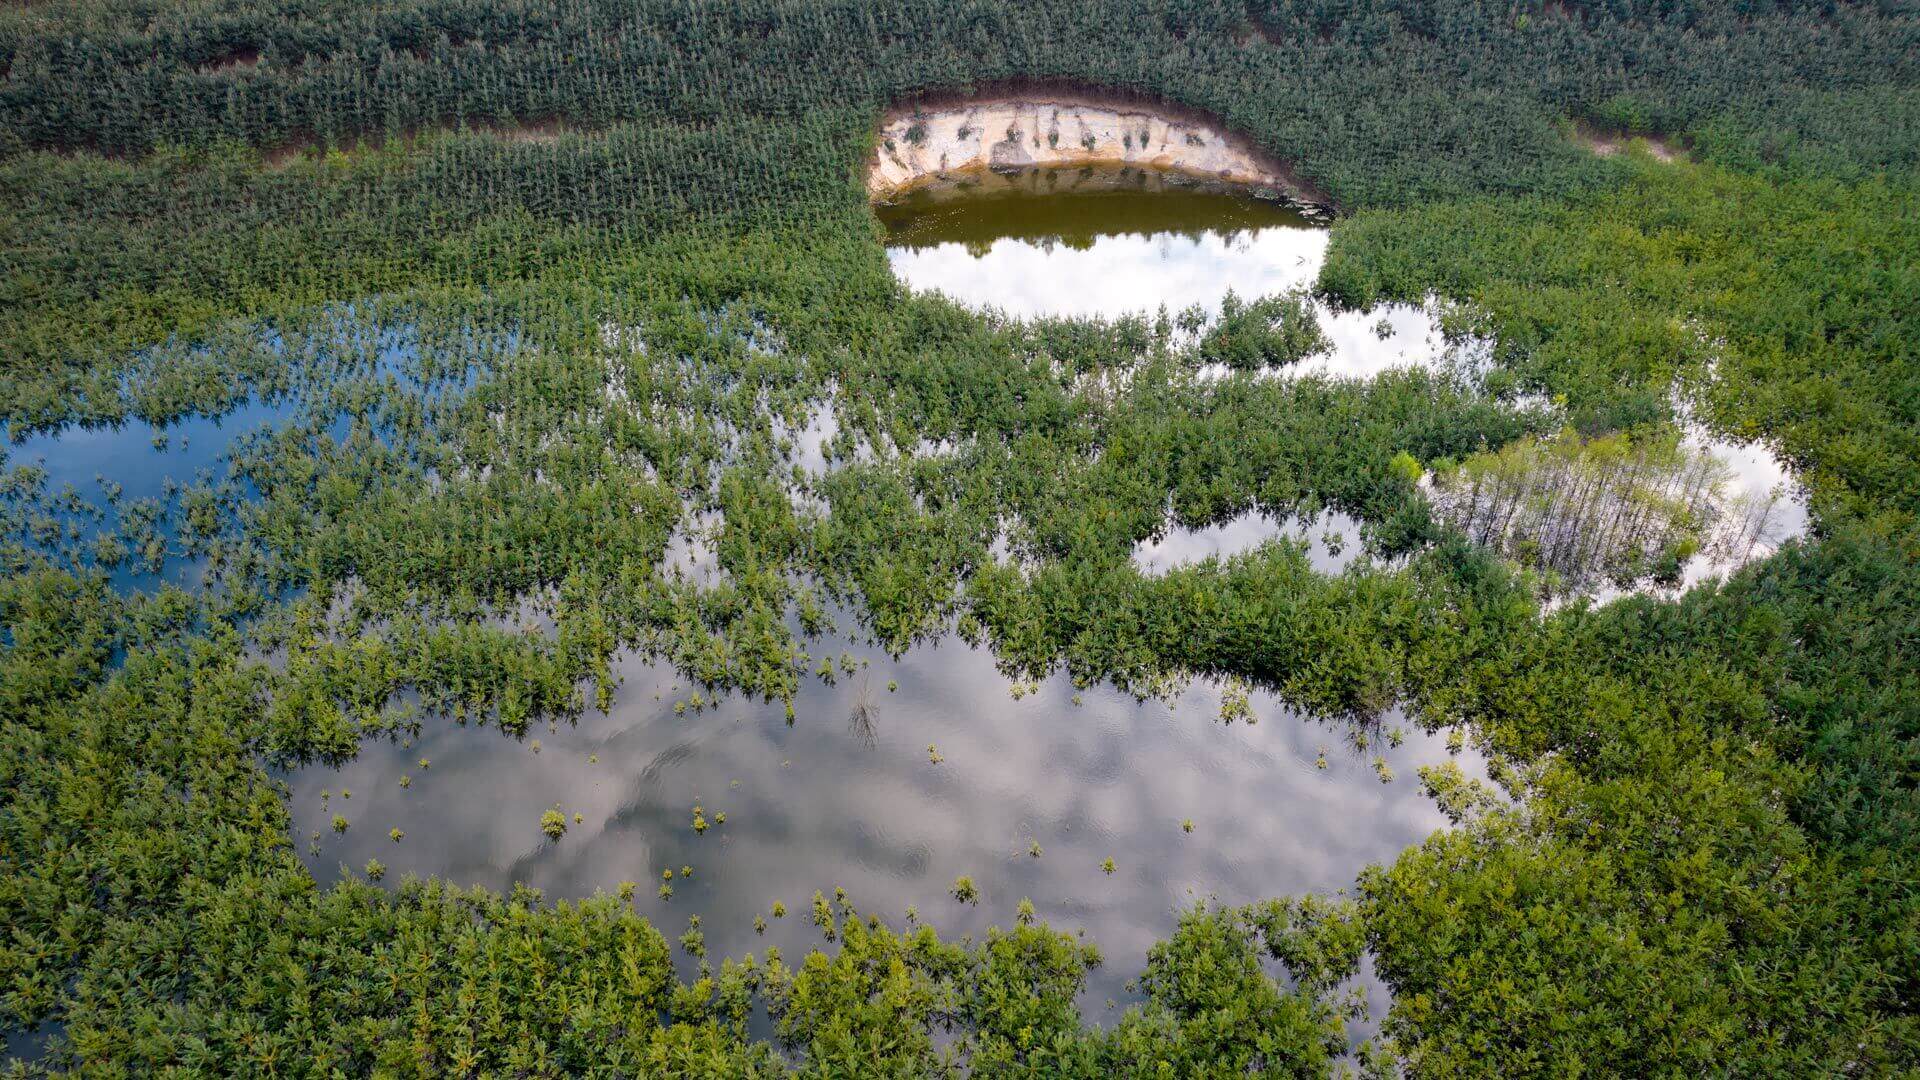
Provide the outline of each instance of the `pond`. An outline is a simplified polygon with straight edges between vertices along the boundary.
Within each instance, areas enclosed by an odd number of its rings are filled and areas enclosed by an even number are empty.
[[[251,399],[219,417],[193,416],[164,426],[133,418],[116,427],[72,428],[36,433],[11,444],[0,427],[0,474],[38,473],[37,484],[14,484],[22,507],[45,508],[67,533],[60,544],[31,543],[44,554],[83,553],[68,561],[101,566],[115,590],[155,590],[165,585],[191,589],[201,584],[206,558],[183,551],[175,535],[181,492],[188,487],[212,488],[228,478],[229,455],[236,438],[286,420],[292,411],[288,404],[270,405]],[[99,559],[100,542],[107,537],[125,553],[120,559]]]
[[[807,917],[814,892],[844,888],[855,906],[899,926],[909,905],[948,936],[1011,925],[1022,897],[1058,929],[1084,930],[1108,959],[1089,984],[1090,1003],[1123,999],[1151,944],[1169,933],[1175,910],[1205,896],[1236,904],[1298,891],[1343,889],[1366,862],[1389,859],[1446,823],[1417,781],[1418,766],[1448,760],[1444,739],[1403,724],[1396,712],[1365,728],[1315,722],[1254,691],[1243,718],[1233,689],[1206,681],[1146,702],[1104,686],[1077,688],[1063,676],[1018,686],[1000,675],[991,654],[953,637],[911,649],[896,661],[848,636],[810,640],[809,655],[837,659],[835,682],[804,681],[789,725],[782,705],[727,695],[688,709],[696,689],[668,667],[628,655],[613,708],[513,739],[496,731],[431,719],[412,742],[371,742],[341,768],[308,767],[289,776],[297,844],[321,881],[379,859],[390,885],[410,873],[503,890],[524,881],[558,900],[637,883],[635,906],[671,936],[698,913],[712,954],[737,956],[775,944],[792,961],[823,941]],[[981,890],[978,905],[961,905],[948,892],[962,874]],[[555,840],[542,833],[542,813],[558,808],[567,830]],[[671,898],[657,892],[671,869]]]
[[[1228,291],[1249,300],[1313,284],[1328,247],[1329,231],[1277,202],[1164,177],[1149,170],[1084,168],[977,174],[963,184],[919,189],[875,210],[887,231],[888,258],[897,277],[912,289],[939,292],[964,304],[1013,316],[1106,317],[1181,311],[1195,304],[1213,315]],[[1334,348],[1289,369],[1368,378],[1391,366],[1435,363],[1449,348],[1431,311],[1399,304],[1370,311],[1334,312],[1316,303],[1316,315]]]
[[[1330,232],[1279,201],[1147,168],[1087,167],[967,172],[916,188],[875,210],[887,231],[888,258],[897,277],[911,288],[941,293],[966,305],[1018,317],[1119,317],[1198,307],[1214,317],[1230,292],[1244,301],[1312,286],[1325,258]],[[1639,560],[1612,559],[1618,546],[1603,538],[1589,544],[1562,542],[1554,534],[1593,532],[1594,514],[1564,514],[1537,522],[1498,512],[1503,535],[1495,536],[1449,491],[1433,492],[1441,515],[1525,564],[1547,549],[1557,599],[1576,595],[1602,601],[1637,592],[1667,595],[1730,572],[1808,531],[1806,497],[1768,446],[1716,438],[1679,402],[1681,450],[1696,472],[1713,472],[1712,485],[1688,484],[1690,517],[1697,520],[1680,551],[1694,549],[1666,574],[1650,576]],[[1336,311],[1314,300],[1309,308],[1331,347],[1283,370],[1287,373],[1369,378],[1397,365],[1446,366],[1470,373],[1489,362],[1484,341],[1447,341],[1430,309],[1397,304],[1370,311]],[[1177,529],[1138,546],[1133,561],[1147,573],[1212,555],[1225,556],[1283,537],[1306,538],[1301,529],[1249,512],[1202,529]],[[1347,519],[1310,551],[1320,569],[1337,572],[1360,548],[1357,526]],[[1516,499],[1537,497],[1540,480],[1508,485],[1512,499],[1487,503],[1497,509]],[[1225,364],[1199,372],[1204,379],[1225,377]]]
[[[696,914],[715,958],[779,948],[791,962],[823,941],[808,917],[814,894],[844,889],[854,906],[899,925],[910,908],[951,937],[1011,924],[1022,898],[1055,927],[1087,934],[1108,960],[1089,980],[1088,1005],[1132,999],[1126,988],[1181,907],[1206,897],[1229,903],[1346,888],[1367,863],[1388,861],[1447,822],[1419,787],[1418,768],[1450,759],[1444,736],[1423,733],[1394,711],[1362,727],[1300,715],[1265,693],[1205,679],[1145,701],[1104,685],[1077,687],[1061,675],[1031,685],[1008,680],[988,652],[951,635],[893,658],[852,632],[806,639],[813,660],[835,660],[833,680],[804,679],[790,721],[782,704],[700,692],[668,665],[623,653],[612,707],[516,737],[434,716],[413,739],[369,741],[351,761],[286,773],[296,847],[321,883],[380,861],[388,886],[415,875],[504,891],[524,882],[554,901],[635,886],[635,906],[672,937]],[[1197,305],[1214,312],[1229,291],[1250,299],[1312,283],[1329,234],[1278,203],[1134,175],[1033,172],[979,178],[969,190],[927,187],[882,210],[893,268],[907,284],[1015,315],[1111,316]],[[90,484],[96,472],[125,484],[125,498],[165,498],[168,480],[220,469],[236,434],[289,421],[290,407],[250,402],[223,420],[38,436],[13,449],[13,462],[44,461],[50,486]],[[1132,550],[1133,566],[1148,576],[1277,542],[1301,544],[1317,570],[1337,574],[1364,554],[1359,522],[1336,511],[1290,521],[1250,511],[1197,528],[1173,521]],[[1453,348],[1422,308],[1336,313],[1314,306],[1333,349],[1294,368],[1363,378],[1395,365],[1437,363]],[[661,570],[705,587],[724,582],[710,542],[718,517],[693,513],[673,537]],[[803,475],[820,476],[839,426],[829,394],[801,423],[775,425]],[[949,892],[962,875],[980,889],[978,904],[961,904]],[[191,582],[195,565],[168,562],[163,577]],[[1770,484],[1764,456],[1736,463]],[[1459,761],[1471,776],[1485,767],[1470,749]],[[1363,978],[1378,1016],[1385,994]]]
[[[668,666],[625,654],[613,707],[516,738],[435,717],[412,740],[369,742],[351,762],[288,774],[296,844],[322,882],[379,860],[388,885],[414,874],[500,890],[525,882],[557,900],[634,886],[635,905],[671,937],[697,914],[712,956],[737,956],[776,945],[790,961],[823,942],[808,917],[813,895],[843,889],[859,909],[899,925],[910,907],[951,937],[1011,924],[1022,898],[1055,927],[1084,932],[1108,958],[1089,982],[1088,1003],[1125,1002],[1150,945],[1170,932],[1176,910],[1206,897],[1237,904],[1294,892],[1342,890],[1368,862],[1388,861],[1447,822],[1419,787],[1418,767],[1450,759],[1444,738],[1407,726],[1396,711],[1363,728],[1319,722],[1262,693],[1206,680],[1146,701],[1106,686],[1077,687],[1060,675],[1030,686],[1009,681],[988,651],[951,636],[892,658],[853,634],[808,639],[808,654],[836,660],[834,681],[803,680],[791,724],[782,705],[700,691]],[[1229,288],[1250,298],[1310,282],[1325,251],[1326,232],[1279,205],[1186,184],[1076,173],[1072,183],[1040,173],[988,177],[995,193],[929,187],[880,212],[891,229],[890,259],[906,282],[1014,313],[1108,315],[1193,304],[1215,309]],[[1147,575],[1275,542],[1302,543],[1318,569],[1337,573],[1362,551],[1357,521],[1331,512],[1296,522],[1251,513],[1201,528],[1169,527],[1134,551],[1134,564]],[[1398,362],[1427,362],[1446,346],[1424,311],[1405,309],[1327,318],[1338,346],[1328,369],[1361,376]],[[664,569],[707,587],[722,579],[707,538],[718,521],[695,515],[670,544]],[[826,469],[822,448],[838,429],[830,407],[779,433],[808,475]],[[949,890],[964,875],[980,890],[978,904],[960,904]]]

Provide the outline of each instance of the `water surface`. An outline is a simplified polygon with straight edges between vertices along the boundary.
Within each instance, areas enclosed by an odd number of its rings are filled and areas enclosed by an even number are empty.
[[[686,708],[695,690],[669,668],[628,655],[618,670],[625,680],[612,709],[513,739],[492,730],[435,719],[412,744],[372,742],[341,768],[309,767],[289,776],[296,840],[321,881],[378,858],[392,883],[408,873],[504,890],[521,881],[562,899],[637,883],[636,906],[670,934],[699,913],[711,953],[736,956],[776,943],[790,959],[823,942],[806,918],[813,893],[844,888],[857,907],[900,925],[909,905],[951,937],[1011,924],[1022,897],[1058,929],[1084,930],[1109,959],[1090,984],[1091,1003],[1127,997],[1122,984],[1139,973],[1149,946],[1170,932],[1176,910],[1204,896],[1238,904],[1292,892],[1341,890],[1367,862],[1390,860],[1446,822],[1418,787],[1417,766],[1448,759],[1442,739],[1405,729],[1395,714],[1366,729],[1312,721],[1256,691],[1247,700],[1256,723],[1222,723],[1222,686],[1199,682],[1166,699],[1139,700],[1108,687],[1076,688],[1063,676],[1020,687],[1001,676],[990,653],[953,638],[915,648],[896,661],[845,636],[810,641],[809,654],[852,661],[830,684],[804,680],[791,726],[782,706],[729,695],[700,709]],[[959,875],[970,876],[982,893],[975,907],[948,895]],[[569,825],[558,841],[543,835],[540,815],[557,806]],[[664,870],[673,870],[671,899],[658,897]],[[784,920],[769,916],[776,899],[789,909]],[[344,834],[332,830],[334,814],[350,821]],[[694,830],[696,805],[709,828]]]
[[[888,256],[896,277],[915,290],[937,291],[970,306],[1020,317],[1105,317],[1179,312],[1196,305],[1213,315],[1228,291],[1249,300],[1312,285],[1324,260],[1330,231],[1272,200],[1177,181],[1147,171],[1033,169],[1009,175],[980,173],[967,183],[920,191],[875,210],[886,230]],[[1364,312],[1335,312],[1316,304],[1320,322],[1334,348],[1289,370],[1368,378],[1392,366],[1433,364],[1450,349],[1432,312],[1419,307],[1392,305]]]

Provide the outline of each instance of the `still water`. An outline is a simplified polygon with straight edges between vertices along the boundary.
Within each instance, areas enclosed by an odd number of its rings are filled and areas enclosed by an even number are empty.
[[[1342,890],[1368,862],[1388,861],[1447,822],[1418,786],[1417,767],[1449,759],[1442,739],[1406,727],[1396,712],[1362,729],[1301,716],[1259,691],[1247,698],[1255,723],[1222,720],[1233,689],[1205,680],[1145,702],[1106,686],[1076,687],[1061,675],[1030,686],[1008,681],[988,652],[951,637],[892,658],[851,635],[808,640],[809,654],[841,660],[834,682],[804,681],[790,724],[782,706],[729,695],[690,709],[695,689],[668,667],[629,654],[612,710],[511,738],[491,729],[431,719],[414,741],[368,743],[351,762],[288,775],[296,843],[321,881],[380,860],[391,884],[411,874],[503,890],[524,882],[558,900],[635,884],[635,906],[671,936],[697,913],[712,956],[734,956],[776,945],[792,960],[824,942],[807,918],[813,895],[843,889],[858,908],[899,925],[910,907],[952,937],[1010,924],[1023,897],[1054,927],[1087,933],[1108,959],[1091,979],[1086,1004],[1125,1000],[1151,944],[1170,933],[1177,909],[1208,897],[1234,904],[1296,892]],[[906,282],[1019,314],[1106,314],[1217,305],[1229,288],[1251,298],[1310,281],[1325,250],[1326,233],[1278,206],[1212,192],[1111,187],[1035,198],[1033,176],[1001,198],[957,198],[935,191],[881,213],[894,229],[890,258]],[[1318,569],[1337,573],[1362,550],[1357,523],[1341,514],[1298,523],[1251,515],[1199,529],[1171,527],[1135,549],[1134,564],[1148,575],[1280,540],[1303,544]],[[1326,362],[1356,375],[1432,357],[1445,345],[1424,311],[1404,309],[1332,318],[1341,349]],[[717,575],[701,521],[675,541],[669,567],[701,583]],[[810,472],[835,426],[830,409],[792,435]],[[949,892],[963,874],[981,891],[977,905],[960,904]],[[557,808],[567,828],[556,840],[542,832],[541,815]]]
[[[1036,169],[1006,174],[978,174],[920,191],[876,211],[888,231],[888,258],[897,277],[915,290],[938,292],[972,307],[1019,317],[1119,317],[1198,307],[1211,316],[1229,291],[1246,300],[1312,286],[1325,259],[1330,232],[1277,203],[1132,169]],[[1725,472],[1714,502],[1743,509],[1726,517],[1757,516],[1753,542],[1709,548],[1688,559],[1676,584],[1585,582],[1568,592],[1602,602],[1632,593],[1668,595],[1731,572],[1809,531],[1807,497],[1777,455],[1764,443],[1740,443],[1715,436],[1679,401],[1686,449],[1715,459]],[[1446,339],[1432,310],[1403,305],[1340,313],[1316,301],[1313,311],[1332,348],[1286,369],[1288,373],[1368,378],[1397,366],[1445,366],[1462,373],[1480,370],[1491,360],[1486,341]],[[1180,536],[1223,557],[1301,530],[1253,513]],[[1353,542],[1315,550],[1321,569],[1336,572],[1359,547],[1356,525],[1348,520],[1336,529]],[[1133,561],[1148,573],[1173,565],[1155,542],[1141,544]],[[1225,368],[1201,376],[1225,377]]]
[[[970,188],[922,190],[876,211],[888,231],[888,258],[897,278],[916,290],[937,291],[965,304],[1014,316],[1105,317],[1180,311],[1195,305],[1213,314],[1228,291],[1249,300],[1309,285],[1319,276],[1330,233],[1275,202],[1188,186],[1171,185],[1137,169],[1104,174],[1089,170],[1036,170],[1007,176],[987,175]],[[1365,312],[1334,312],[1319,304],[1317,314],[1334,348],[1289,370],[1368,378],[1392,366],[1433,364],[1450,350],[1431,311],[1393,304]]]
[[[1144,702],[1105,686],[1075,687],[1062,676],[1027,686],[1008,681],[988,653],[951,637],[892,658],[849,635],[809,640],[811,654],[845,660],[834,682],[805,681],[789,724],[782,706],[728,696],[690,708],[695,689],[669,668],[628,654],[612,709],[515,737],[437,717],[412,741],[372,741],[340,767],[309,767],[286,775],[298,849],[322,883],[379,859],[391,885],[411,874],[502,890],[524,882],[559,900],[636,884],[635,905],[671,936],[696,913],[716,958],[779,946],[791,960],[823,942],[806,918],[812,896],[844,888],[856,907],[899,924],[909,907],[953,937],[1011,923],[1022,897],[1056,928],[1084,931],[1106,954],[1088,992],[1089,1005],[1119,999],[1181,907],[1208,896],[1229,903],[1346,887],[1366,863],[1389,860],[1446,823],[1418,786],[1418,766],[1448,760],[1444,743],[1388,715],[1362,729],[1299,715],[1262,692],[1247,699],[1255,723],[1222,720],[1231,689],[1208,681]],[[1125,182],[1063,192],[1040,175],[1004,181],[1004,198],[955,198],[937,191],[883,212],[893,269],[909,285],[1014,315],[1103,315],[1216,307],[1229,289],[1249,299],[1310,283],[1324,258],[1328,234],[1279,206],[1202,190],[1150,190]],[[54,485],[117,476],[131,498],[163,494],[166,479],[213,468],[235,434],[280,418],[265,408],[162,431],[66,432],[14,448],[13,462],[44,461]],[[1356,523],[1340,514],[1294,523],[1250,514],[1199,529],[1171,528],[1135,548],[1134,565],[1149,575],[1278,540],[1303,543],[1318,569],[1337,574],[1362,548]],[[1336,348],[1306,368],[1353,376],[1440,360],[1449,348],[1427,311],[1398,307],[1365,313],[1318,313]],[[698,535],[702,522],[670,551],[669,562],[698,581],[718,573]],[[825,408],[793,435],[815,473],[837,423]],[[977,884],[980,902],[964,906],[948,894],[961,874]],[[557,840],[543,833],[541,815],[557,808],[567,824]],[[672,870],[670,899],[657,891]]]
[[[1446,823],[1418,786],[1417,766],[1448,759],[1443,739],[1401,726],[1397,713],[1366,729],[1310,721],[1257,691],[1249,699],[1256,722],[1222,723],[1222,686],[1205,682],[1144,702],[1106,687],[1075,688],[1063,675],[1018,688],[999,673],[991,654],[954,638],[912,649],[897,660],[845,637],[809,641],[808,653],[851,661],[833,684],[804,681],[790,726],[781,706],[729,696],[700,710],[677,709],[695,690],[669,668],[627,656],[613,710],[512,738],[490,729],[431,720],[413,743],[371,742],[341,768],[308,767],[288,777],[298,844],[321,881],[380,859],[391,883],[410,873],[503,890],[524,881],[562,899],[637,882],[635,906],[671,935],[698,913],[712,953],[737,956],[775,943],[792,960],[823,941],[805,918],[814,892],[844,888],[855,905],[898,926],[908,906],[953,937],[1011,923],[1022,897],[1058,928],[1086,931],[1108,958],[1088,989],[1091,1004],[1127,997],[1122,984],[1140,972],[1148,946],[1171,931],[1175,910],[1205,896],[1236,904],[1298,891],[1342,889],[1368,861],[1387,860]],[[977,907],[956,902],[948,890],[964,874],[982,891]],[[569,825],[558,841],[543,835],[540,815],[557,806]],[[673,870],[671,899],[657,896],[664,870]],[[769,915],[775,900],[789,909],[784,920]],[[344,834],[332,830],[334,814],[350,821]],[[694,829],[696,805],[709,828]]]

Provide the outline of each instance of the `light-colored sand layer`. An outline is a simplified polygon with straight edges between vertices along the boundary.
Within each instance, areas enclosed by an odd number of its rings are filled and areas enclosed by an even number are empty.
[[[867,179],[868,192],[874,200],[886,201],[923,186],[960,175],[988,170],[1007,172],[1038,167],[1130,166],[1261,190],[1310,207],[1320,204],[1276,162],[1266,158],[1245,142],[1207,123],[1163,113],[1150,107],[1077,101],[1063,96],[985,100],[944,107],[895,109],[883,118],[879,142]]]

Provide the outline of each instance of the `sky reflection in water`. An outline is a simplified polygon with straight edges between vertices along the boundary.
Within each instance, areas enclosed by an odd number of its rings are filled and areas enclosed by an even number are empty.
[[[949,936],[1009,925],[1023,896],[1056,928],[1086,931],[1109,960],[1090,982],[1089,1003],[1119,999],[1181,907],[1210,896],[1229,903],[1347,887],[1364,864],[1388,860],[1446,823],[1418,786],[1417,766],[1447,759],[1442,740],[1410,730],[1396,749],[1381,740],[1400,720],[1390,715],[1364,752],[1350,747],[1351,729],[1298,716],[1264,693],[1252,695],[1258,725],[1220,723],[1221,687],[1197,683],[1172,699],[1143,702],[1104,686],[1078,690],[1060,676],[1017,698],[989,654],[953,638],[915,648],[897,661],[843,637],[809,643],[813,655],[866,657],[872,665],[830,684],[804,680],[791,727],[781,706],[729,698],[700,712],[673,710],[693,689],[669,669],[627,656],[613,710],[514,739],[433,719],[415,744],[373,743],[340,768],[311,767],[289,775],[296,841],[321,880],[379,858],[393,883],[409,873],[502,890],[523,881],[561,899],[637,883],[636,906],[670,934],[697,912],[713,956],[738,955],[777,944],[791,960],[822,941],[805,917],[813,892],[844,887],[857,907],[898,924],[910,904]],[[951,204],[914,224],[890,257],[906,282],[1016,314],[1112,314],[1217,303],[1229,288],[1251,298],[1311,281],[1325,252],[1326,234],[1279,208],[1195,193],[1105,194],[1036,210],[1035,200]],[[1302,527],[1252,515],[1203,529],[1172,528],[1134,553],[1145,573],[1241,551],[1278,536],[1308,536],[1315,565],[1334,572],[1361,550],[1352,522],[1336,514]],[[1328,327],[1343,348],[1328,367],[1361,375],[1438,350],[1438,336],[1422,311],[1387,312],[1394,334],[1382,342],[1373,316],[1341,316]],[[715,572],[697,522],[670,554],[674,569],[700,579]],[[792,433],[807,473],[827,468],[821,448],[833,432],[830,412]],[[558,842],[541,834],[540,814],[557,805],[570,824]],[[976,908],[948,896],[958,875],[970,875],[983,896]],[[790,913],[758,936],[751,927],[778,899]],[[872,727],[850,722],[863,698],[872,704]],[[696,803],[714,823],[703,836],[691,827]],[[675,870],[671,900],[656,897],[664,869]],[[1398,777],[1384,784],[1374,765],[1378,754]],[[343,835],[329,827],[336,812],[352,823]]]
[[[995,309],[1010,316],[1105,317],[1179,311],[1194,305],[1215,313],[1227,291],[1249,300],[1312,284],[1324,260],[1330,233],[1277,206],[1213,193],[1172,190],[1146,194],[1127,192],[913,203],[884,210],[880,216],[889,229],[888,257],[895,275],[912,289],[939,292],[970,307]],[[1435,318],[1423,308],[1395,305],[1364,312],[1320,312],[1322,326],[1335,346],[1329,355],[1311,358],[1289,370],[1368,378],[1392,366],[1431,364],[1447,350]]]
[[[409,873],[501,889],[525,881],[558,898],[615,890],[623,879],[638,882],[637,907],[670,933],[697,912],[715,955],[738,955],[776,943],[791,958],[822,941],[804,917],[813,892],[844,887],[858,907],[898,924],[908,905],[952,936],[1010,924],[1022,896],[1059,929],[1084,929],[1109,958],[1089,988],[1092,1002],[1122,997],[1150,945],[1170,932],[1174,910],[1203,896],[1237,903],[1306,890],[1339,890],[1369,861],[1387,860],[1446,823],[1418,788],[1417,765],[1446,760],[1443,740],[1409,729],[1401,747],[1350,748],[1348,727],[1307,721],[1256,692],[1257,725],[1219,723],[1220,688],[1197,683],[1171,701],[1141,702],[1104,686],[1078,691],[1061,676],[1016,700],[989,653],[953,638],[910,650],[898,663],[843,638],[812,642],[812,654],[866,657],[872,665],[830,685],[804,682],[790,727],[780,706],[730,698],[699,713],[672,709],[692,688],[669,669],[627,657],[614,710],[513,740],[494,732],[432,720],[415,744],[369,743],[343,768],[310,767],[289,776],[296,837],[304,852],[314,831],[320,851],[306,858],[320,879],[379,858],[394,882]],[[557,804],[571,824],[557,843],[543,837],[539,815]],[[983,892],[977,908],[953,902],[947,889],[963,873]],[[761,937],[751,926],[777,899],[790,910]],[[694,805],[727,820],[698,835],[691,826]],[[871,728],[849,722],[863,694],[872,704]],[[666,868],[677,872],[671,901],[655,897]],[[1382,754],[1398,777],[1383,784],[1373,765]],[[344,835],[330,831],[335,812],[353,823]]]

